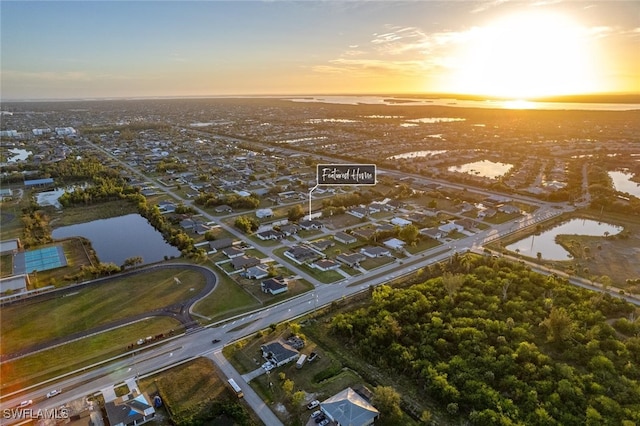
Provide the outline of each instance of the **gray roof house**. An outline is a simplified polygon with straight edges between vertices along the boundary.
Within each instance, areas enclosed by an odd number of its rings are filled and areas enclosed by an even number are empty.
[[[345,253],[338,255],[336,259],[337,260],[351,267],[358,266],[360,262],[366,260],[366,258],[362,253],[344,254]]]
[[[299,356],[299,352],[289,345],[285,343],[275,341],[261,346],[262,354],[263,358],[273,363],[277,366],[281,366],[298,358]]]
[[[212,241],[209,242],[209,246],[212,251],[216,252],[219,250],[227,248],[232,246],[233,244],[233,239],[229,238],[225,238],[221,239]]]
[[[260,260],[254,257],[249,257],[245,256],[236,257],[231,260],[231,263],[234,269],[237,270],[250,268],[250,267],[259,265],[261,263]]]
[[[373,258],[379,257],[390,256],[391,254],[388,249],[380,247],[374,246],[368,246],[366,247],[361,249],[361,253],[368,257]]]
[[[285,280],[279,277],[274,278],[270,278],[266,280],[262,281],[261,286],[262,291],[269,294],[274,295],[280,294],[288,291],[288,286]]]
[[[135,393],[127,395],[127,399],[120,397],[114,401],[106,402],[105,407],[109,421],[112,426],[117,426],[140,425],[154,419],[155,415],[155,410],[149,397],[146,393],[138,394]]]
[[[344,232],[338,232],[334,235],[333,239],[337,241],[344,244],[351,244],[357,242],[357,238]]]

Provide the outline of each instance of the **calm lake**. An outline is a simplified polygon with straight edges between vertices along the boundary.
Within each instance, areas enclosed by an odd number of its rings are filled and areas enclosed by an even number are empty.
[[[616,235],[624,229],[620,226],[614,225],[587,219],[572,219],[556,227],[546,231],[538,235],[534,235],[505,247],[514,253],[518,249],[520,254],[535,258],[538,252],[542,253],[542,258],[548,260],[567,260],[571,258],[569,253],[561,246],[555,243],[555,239],[557,235],[574,235],[605,236],[605,232],[609,235]]]
[[[144,264],[152,263],[164,260],[165,256],[170,257],[179,257],[181,253],[178,249],[165,242],[161,234],[150,225],[147,220],[138,214],[131,214],[123,216],[93,221],[86,223],[62,227],[53,230],[52,235],[54,239],[61,239],[70,237],[81,236],[89,239],[100,261],[104,263],[113,263],[119,266],[123,264],[126,259],[137,256],[141,256]]]
[[[637,183],[631,180],[634,174],[620,171],[610,171],[608,173],[612,180],[615,190],[622,192],[625,192],[636,197],[640,198],[640,184]]]

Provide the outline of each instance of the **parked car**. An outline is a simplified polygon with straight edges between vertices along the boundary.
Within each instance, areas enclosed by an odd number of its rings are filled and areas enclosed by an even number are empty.
[[[321,414],[321,415],[315,418],[315,423],[318,424],[326,420],[326,416],[323,414]]]
[[[318,422],[318,426],[327,426],[325,425],[329,424],[330,420],[325,418],[326,419],[323,419],[319,424]]]
[[[53,397],[61,393],[61,390],[58,390],[54,389],[46,394],[46,397],[49,398]]]
[[[307,360],[307,362],[311,362],[315,360],[318,356],[319,355],[315,352],[311,352],[308,357]]]
[[[321,403],[317,400],[312,400],[307,406],[308,409],[310,410],[315,408],[319,406],[320,404]]]
[[[316,418],[322,414],[323,413],[319,410],[315,410],[317,411],[314,411],[311,415],[312,418]]]
[[[262,368],[266,371],[271,371],[275,366],[274,364],[269,361],[266,361],[262,366]]]

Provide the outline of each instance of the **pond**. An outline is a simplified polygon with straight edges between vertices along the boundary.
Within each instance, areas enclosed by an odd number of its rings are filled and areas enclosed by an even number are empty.
[[[143,257],[143,264],[147,264],[161,261],[168,257],[179,257],[181,253],[178,249],[168,244],[160,233],[149,224],[147,220],[138,214],[131,214],[123,216],[98,220],[54,229],[52,235],[54,239],[60,239],[79,236],[89,239],[100,261],[104,263],[113,263],[119,266],[123,264],[126,259],[137,256]]]
[[[512,164],[483,160],[456,166],[452,166],[448,168],[448,171],[453,172],[459,172],[472,174],[494,179],[507,173],[513,166]]]
[[[388,157],[387,159],[407,159],[421,157],[425,157],[432,156],[448,152],[445,150],[423,150],[421,151],[416,151],[399,154]]]
[[[28,151],[24,149],[12,148],[14,149],[9,149],[8,152],[15,155],[8,159],[7,162],[12,163],[25,160],[32,154],[32,151]]]
[[[538,235],[533,235],[525,239],[516,242],[506,247],[509,251],[516,252],[531,257],[536,258],[538,252],[542,254],[542,258],[546,260],[567,260],[572,257],[564,248],[555,242],[556,235],[576,235],[599,236],[615,235],[622,231],[623,227],[619,226],[587,219],[572,219],[542,233]]]
[[[611,178],[613,182],[614,187],[616,191],[627,193],[636,197],[640,198],[640,184],[631,180],[634,174],[620,171],[609,171],[608,173]]]

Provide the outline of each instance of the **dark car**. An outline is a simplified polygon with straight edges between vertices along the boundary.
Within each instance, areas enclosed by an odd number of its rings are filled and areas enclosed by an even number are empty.
[[[214,344],[218,343],[222,340],[218,339],[213,339],[212,342]]]

